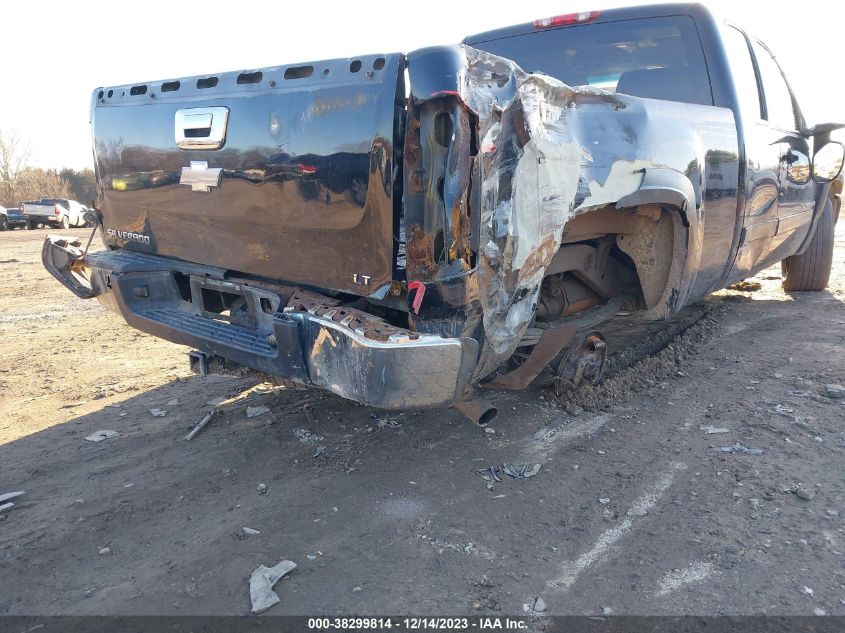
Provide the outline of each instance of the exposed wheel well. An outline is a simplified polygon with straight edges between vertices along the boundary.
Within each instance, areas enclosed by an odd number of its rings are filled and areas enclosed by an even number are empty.
[[[574,217],[564,228],[562,245],[549,266],[538,306],[538,320],[553,320],[605,302],[612,297],[622,295],[630,297],[636,309],[644,310],[646,318],[657,319],[664,318],[676,310],[686,258],[686,228],[678,208],[648,204],[628,209],[619,209],[609,206]]]

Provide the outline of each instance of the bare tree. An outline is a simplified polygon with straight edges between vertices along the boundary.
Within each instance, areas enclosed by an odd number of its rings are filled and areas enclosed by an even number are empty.
[[[20,138],[15,132],[7,131],[0,129],[0,204],[7,206],[12,206],[17,204],[19,200],[19,195],[17,191],[17,182],[20,174],[27,166],[31,153],[29,143]]]
[[[24,140],[12,131],[6,131],[0,128],[0,180],[10,183],[14,182],[20,172],[27,167],[31,154],[31,149],[28,142]]]
[[[42,198],[71,198],[69,182],[55,171],[36,168],[26,168],[19,173],[15,181],[14,191],[19,201],[36,200]]]

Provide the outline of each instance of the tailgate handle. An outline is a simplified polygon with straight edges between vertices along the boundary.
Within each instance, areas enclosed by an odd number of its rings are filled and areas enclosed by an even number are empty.
[[[223,146],[226,137],[229,109],[225,107],[209,107],[205,108],[192,108],[178,110],[175,114],[175,140],[178,147],[185,150],[216,150]]]

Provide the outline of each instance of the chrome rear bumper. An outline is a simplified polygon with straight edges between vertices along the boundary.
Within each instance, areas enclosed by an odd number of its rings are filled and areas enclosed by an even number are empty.
[[[330,314],[282,307],[280,296],[267,290],[224,280],[222,270],[181,261],[124,250],[102,251],[83,256],[78,245],[65,238],[50,236],[44,242],[41,258],[49,272],[79,297],[96,299],[123,316],[129,325],[156,336],[262,371],[325,388],[343,397],[380,408],[395,409],[448,406],[466,399],[470,391],[470,381],[478,354],[478,343],[472,338],[446,338],[396,329],[386,340],[375,340],[351,326],[348,319],[336,319]],[[202,289],[210,286],[243,296],[251,314],[250,327],[211,317],[204,307]],[[190,301],[177,285],[176,274],[190,278]],[[273,307],[262,311],[262,305]]]

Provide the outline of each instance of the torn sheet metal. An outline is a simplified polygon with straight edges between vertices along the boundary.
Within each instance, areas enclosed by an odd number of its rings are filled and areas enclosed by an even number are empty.
[[[679,105],[629,97],[586,86],[574,88],[546,75],[526,73],[509,60],[464,46],[451,52],[464,58],[455,75],[460,90],[450,95],[443,91],[430,93],[411,92],[416,104],[432,99],[459,98],[477,125],[477,154],[463,158],[472,162],[472,214],[477,214],[476,259],[477,295],[481,311],[482,331],[474,334],[483,341],[474,380],[481,379],[512,355],[533,317],[544,273],[561,244],[564,225],[577,215],[615,203],[640,189],[646,170],[655,166],[655,155],[666,161],[658,166],[686,174],[699,173],[704,156],[689,122],[692,106],[684,103],[678,113],[671,110]],[[446,268],[455,269],[455,262],[446,260],[438,271],[428,259],[424,277],[443,280]],[[443,251],[460,260],[464,242],[455,248],[447,242]],[[462,200],[464,196],[452,193],[448,200]],[[457,163],[450,154],[448,171]],[[412,92],[414,87],[412,58]]]
[[[587,179],[583,169],[606,156],[592,156],[593,139],[584,137],[583,118],[600,116],[611,118],[628,105],[617,95],[590,88],[574,89],[551,77],[525,73],[513,63],[467,47],[468,72],[465,103],[480,115],[480,152],[477,158],[481,180],[478,273],[485,339],[475,378],[487,375],[512,354],[533,317],[545,271],[560,246],[564,224],[576,215],[612,202],[640,187],[645,161],[612,161],[605,180]],[[501,90],[493,90],[509,75],[506,86],[513,86],[513,94],[503,101]]]

